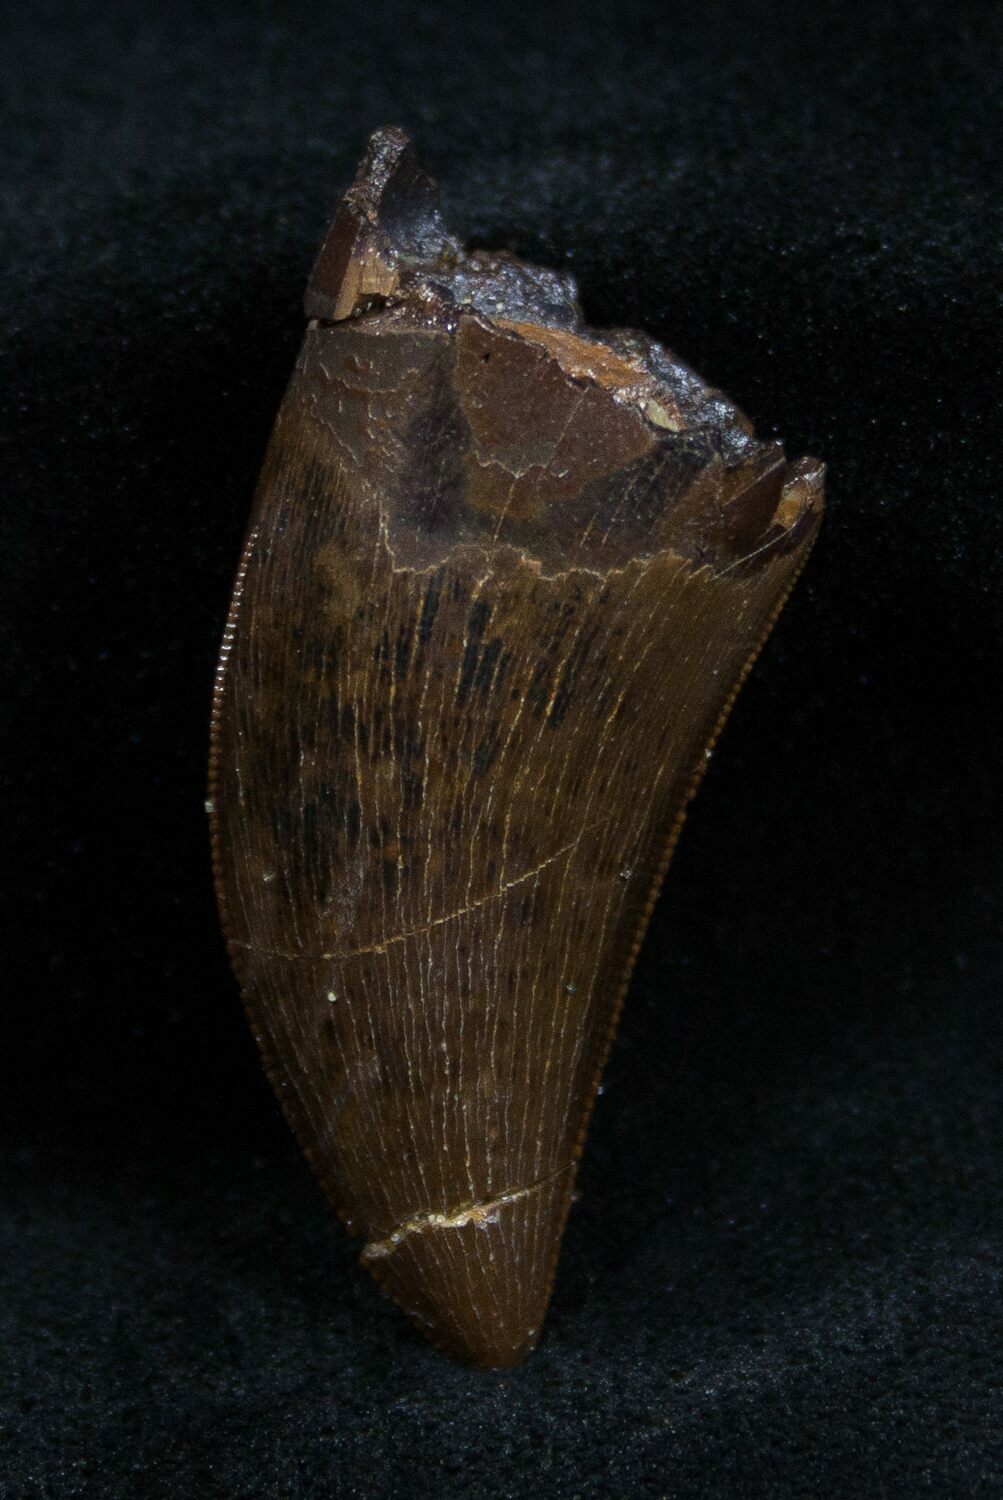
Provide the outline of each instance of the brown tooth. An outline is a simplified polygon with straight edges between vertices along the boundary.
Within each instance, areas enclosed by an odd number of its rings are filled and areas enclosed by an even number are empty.
[[[223,645],[214,704],[210,798],[220,910],[253,1027],[287,1116],[328,1193],[353,1231],[364,1235],[363,1262],[439,1347],[486,1367],[516,1363],[532,1348],[542,1325],[587,1120],[631,968],[685,811],[724,718],[808,553],[821,517],[821,468],[751,439],[745,419],[643,335],[596,335],[582,324],[570,280],[499,253],[463,252],[442,227],[432,187],[400,132],[378,132],[319,259],[307,301],[312,321],[267,453]]]

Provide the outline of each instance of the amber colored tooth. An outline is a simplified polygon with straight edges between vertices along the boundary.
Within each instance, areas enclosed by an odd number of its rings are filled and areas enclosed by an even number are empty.
[[[499,253],[464,252],[442,223],[433,186],[400,131],[378,131],[321,252],[307,293],[308,332],[267,453],[223,644],[214,705],[210,798],[221,914],[253,1027],[288,1118],[328,1193],[353,1231],[366,1237],[361,1260],[440,1348],[488,1367],[517,1363],[535,1344],[545,1313],[583,1136],[633,960],[691,795],[732,701],[807,556],[821,517],[821,466],[811,459],[787,465],[778,445],[757,443],[743,415],[663,349],[637,332],[596,332],[583,326],[571,280]]]

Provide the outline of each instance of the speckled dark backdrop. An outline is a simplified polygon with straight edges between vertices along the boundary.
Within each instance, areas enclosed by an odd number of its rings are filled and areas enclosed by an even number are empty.
[[[1003,642],[998,259],[1000,12],[994,5],[770,4],[514,6],[42,4],[7,18],[2,366],[5,883],[14,932],[5,957],[1,1493],[15,1497],[473,1494],[575,1496],[997,1495],[1003,1485],[1000,1287],[1001,898],[1000,755],[991,723]],[[643,954],[584,1163],[547,1333],[532,1363],[512,1375],[482,1376],[445,1364],[375,1292],[288,1137],[260,1072],[215,927],[202,806],[210,680],[236,555],[266,437],[301,337],[300,293],[321,232],[372,127],[388,121],[412,130],[460,233],[576,272],[590,321],[642,326],[674,347],[772,434],[829,462],[829,518],[807,573],[740,701],[694,810]]]

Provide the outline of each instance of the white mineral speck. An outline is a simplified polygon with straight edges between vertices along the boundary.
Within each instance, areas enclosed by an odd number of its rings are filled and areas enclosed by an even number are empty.
[[[650,398],[646,403],[643,413],[652,424],[670,431],[678,431],[682,430],[682,425],[676,416],[665,408],[662,404]]]

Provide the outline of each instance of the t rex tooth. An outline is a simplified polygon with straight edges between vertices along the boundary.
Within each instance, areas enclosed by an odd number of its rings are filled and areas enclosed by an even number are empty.
[[[210,799],[218,895],[229,946],[267,1069],[301,1144],[380,1282],[440,1348],[487,1367],[519,1362],[541,1331],[587,1121],[632,965],[684,814],[717,733],[811,547],[821,516],[822,467],[812,459],[788,464],[779,444],[758,442],[740,411],[643,334],[586,328],[571,279],[500,253],[465,251],[443,226],[435,190],[401,131],[379,130],[325,240],[306,294],[307,335],[269,445],[226,628],[214,699]]]

